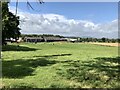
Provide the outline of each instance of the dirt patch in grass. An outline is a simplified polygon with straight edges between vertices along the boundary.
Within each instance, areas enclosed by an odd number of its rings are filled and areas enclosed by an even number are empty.
[[[0,83],[0,90],[6,85],[3,85],[3,83]]]
[[[120,43],[89,43],[92,44],[100,45],[107,46],[115,46],[116,47],[120,46]]]

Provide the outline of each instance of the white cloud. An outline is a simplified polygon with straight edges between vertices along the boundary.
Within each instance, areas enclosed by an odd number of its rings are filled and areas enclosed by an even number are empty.
[[[21,30],[22,28],[21,32],[27,34],[58,34],[68,36],[81,36],[98,37],[98,38],[100,37],[117,38],[118,36],[118,21],[117,19],[112,21],[108,23],[102,24],[97,24],[90,21],[85,20],[81,20],[67,19],[65,16],[56,14],[33,14],[26,12],[21,11],[23,10],[18,9],[18,16],[20,16],[20,21],[21,19],[20,26]],[[15,13],[15,7],[9,7],[11,12]]]

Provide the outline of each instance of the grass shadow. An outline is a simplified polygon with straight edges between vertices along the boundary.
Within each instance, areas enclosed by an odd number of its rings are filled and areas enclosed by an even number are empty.
[[[86,85],[94,88],[95,87],[103,87],[104,84],[107,87],[119,87],[120,79],[120,65],[118,60],[120,60],[120,57],[113,58],[109,57],[110,58],[102,57],[97,57],[99,58],[95,58],[95,60],[91,60],[90,62],[90,60],[80,61],[73,61],[75,60],[67,62],[69,64],[64,66],[64,69],[57,69],[57,74],[61,75],[62,77],[66,77],[66,79],[72,80],[76,80],[74,81],[78,82],[82,83],[82,86]]]
[[[36,59],[18,59],[18,60],[4,61],[3,59],[2,63],[3,71],[2,73],[3,77],[12,78],[22,78],[26,76],[30,76],[34,74],[33,73],[36,67],[40,66],[41,67],[48,66],[58,63],[64,63],[64,61],[62,61],[48,60],[49,57],[53,58],[51,57],[61,56],[70,55],[72,54],[62,54],[58,55],[60,54],[56,55],[42,56],[36,56],[35,55]]]
[[[118,77],[120,81],[120,75],[119,77],[120,73],[120,57],[113,58],[111,57],[99,57],[94,59],[98,60],[97,61],[96,64],[98,65],[92,65],[94,66],[90,65],[89,67],[98,68],[100,68],[97,70],[101,71],[105,71],[108,76],[110,77],[113,76],[111,77],[116,77],[117,75],[117,79]],[[106,64],[107,63],[109,64]],[[98,66],[99,66],[100,67],[98,67]]]
[[[57,57],[62,56],[69,56],[73,54],[58,54],[56,55],[51,55],[39,56],[33,56],[36,57],[40,57],[49,58],[55,57],[59,56]]]
[[[38,49],[26,47],[24,46],[22,46],[18,45],[20,46],[16,45],[7,45],[2,47],[2,51],[36,51]]]
[[[98,58],[94,58],[100,61],[103,61],[113,63],[119,63],[120,65],[120,57],[113,58],[109,57],[96,57]]]
[[[36,59],[30,59],[24,60],[26,59],[20,60],[21,59],[17,60],[9,61],[4,61],[3,59],[2,64],[3,67],[2,70],[3,68],[2,73],[3,77],[8,78],[22,78],[26,76],[30,76],[34,74],[32,74],[36,67],[40,66],[40,67],[52,65],[58,62],[54,61],[48,60],[44,58],[38,58]]]

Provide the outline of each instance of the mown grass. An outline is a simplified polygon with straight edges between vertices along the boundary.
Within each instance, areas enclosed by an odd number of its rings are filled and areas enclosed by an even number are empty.
[[[62,43],[59,42],[55,43],[37,43],[39,44],[25,43],[17,44],[10,44],[7,46],[3,47],[2,56],[2,65],[3,73],[2,71],[3,77],[3,86],[6,88],[116,88],[120,87],[119,82],[120,84],[120,77],[119,62],[120,58],[118,56],[118,47],[101,46],[88,44],[80,43]]]

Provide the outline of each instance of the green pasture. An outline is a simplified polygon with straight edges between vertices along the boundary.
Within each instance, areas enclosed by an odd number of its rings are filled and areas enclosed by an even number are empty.
[[[38,44],[30,43],[20,43],[18,47],[18,44],[11,44],[11,43],[6,46],[3,46],[2,57],[2,66],[3,72],[2,70],[3,80],[3,87],[6,88],[116,88],[120,87],[119,82],[120,84],[120,77],[119,64],[118,64],[120,59],[118,56],[118,47],[113,47],[96,45],[81,43],[72,43],[60,42],[57,42],[53,43],[36,43]]]

